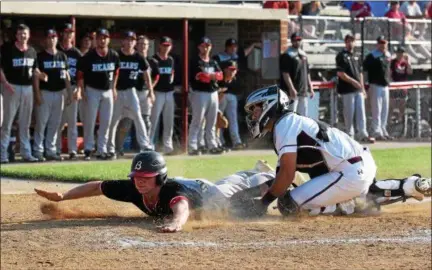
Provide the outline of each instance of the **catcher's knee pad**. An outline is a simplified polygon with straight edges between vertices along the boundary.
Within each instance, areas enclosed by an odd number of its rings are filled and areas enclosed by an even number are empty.
[[[287,191],[285,195],[281,197],[278,198],[277,203],[277,207],[280,213],[284,216],[286,216],[296,214],[299,212],[299,208],[298,204],[294,201],[290,193],[290,191]]]

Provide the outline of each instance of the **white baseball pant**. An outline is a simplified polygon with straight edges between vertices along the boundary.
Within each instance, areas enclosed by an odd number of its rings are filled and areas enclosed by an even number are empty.
[[[107,153],[107,144],[109,136],[109,127],[110,127],[114,104],[113,103],[113,93],[111,89],[107,90],[98,90],[91,87],[87,86],[84,94],[87,100],[84,104],[85,108],[84,135],[84,142],[85,146],[84,149],[88,151],[92,151],[94,144],[94,131],[98,110],[99,112],[99,122],[97,146],[97,154]]]
[[[157,127],[159,123],[159,119],[162,112],[163,122],[163,140],[164,152],[168,153],[173,151],[173,142],[174,118],[175,103],[174,98],[174,91],[165,92],[155,91],[155,102],[153,105],[151,113],[151,129],[150,136],[152,144],[154,145]]]
[[[292,105],[291,104],[291,109],[295,112],[296,112],[300,115],[308,117],[308,101],[309,97],[307,96],[298,96],[294,101]]]
[[[144,90],[142,91],[137,91],[138,96],[140,104],[141,111],[145,125],[146,125],[146,128],[149,132],[151,129],[151,124],[150,115],[151,117],[152,104],[149,98],[148,99],[149,90]]]
[[[58,131],[57,142],[57,152],[61,152],[62,146],[62,136],[61,136],[65,123],[67,123],[67,130],[68,152],[71,153],[77,153],[77,140],[78,134],[77,125],[78,103],[80,102],[70,97],[69,104],[67,104],[68,95],[67,91],[64,91],[64,96],[65,104],[63,112],[62,117],[61,123]],[[77,86],[72,86],[74,92]]]
[[[353,119],[355,114],[356,125],[359,139],[366,138],[369,136],[367,131],[366,124],[365,96],[360,92],[344,94],[342,96],[343,108],[343,112],[345,127],[345,132],[352,137],[354,137],[354,130]]]
[[[389,111],[389,91],[388,86],[382,86],[374,84],[370,84],[369,95],[371,104],[372,120],[372,128],[373,136],[378,137],[387,136],[389,135],[386,128],[387,124],[387,120]]]
[[[241,144],[241,141],[239,133],[238,123],[237,108],[238,100],[236,95],[230,93],[226,93],[223,97],[219,105],[219,110],[223,113],[225,113],[229,123],[229,127],[230,137],[233,144],[233,145],[240,144]],[[219,135],[219,139],[222,144],[224,144],[223,134],[223,130],[222,129]]]
[[[127,117],[133,120],[134,122],[136,133],[136,138],[141,150],[150,149],[152,148],[149,141],[146,128],[144,122],[142,118],[140,106],[138,96],[135,88],[131,88],[126,90],[117,91],[118,94],[117,99],[114,103],[114,111],[112,117],[111,125],[109,129],[108,152],[115,153],[115,140],[117,128],[119,121],[124,118]]]
[[[31,157],[30,130],[31,118],[33,107],[33,92],[32,85],[11,85],[14,90],[13,94],[2,86],[3,102],[3,106],[2,107],[4,115],[4,121],[1,132],[1,161],[7,160],[8,155],[7,151],[10,141],[11,130],[13,122],[18,111],[19,111],[18,121],[19,127],[20,149],[21,156],[25,159]]]
[[[192,119],[191,124],[189,130],[189,149],[192,151],[198,149],[198,139],[199,130],[205,118],[205,138],[209,149],[217,148],[216,132],[215,123],[216,125],[218,107],[219,107],[218,95],[217,91],[213,92],[206,92],[194,90],[194,91],[191,95]]]
[[[353,164],[347,161],[342,162],[340,165],[331,172],[312,179],[292,190],[291,190],[290,194],[292,198],[300,208],[308,210],[333,205],[347,201],[366,194],[376,175],[377,168],[371,154],[367,148],[366,148],[361,156],[362,160]]]
[[[57,147],[56,147],[58,132],[61,123],[64,106],[64,98],[66,90],[58,91],[55,92],[41,89],[42,103],[41,105],[35,108],[36,116],[36,124],[34,132],[34,143],[33,148],[34,152],[40,156],[44,153],[44,139],[45,141],[45,151],[47,156],[55,156],[57,152]],[[46,130],[46,137],[45,134],[45,128]]]

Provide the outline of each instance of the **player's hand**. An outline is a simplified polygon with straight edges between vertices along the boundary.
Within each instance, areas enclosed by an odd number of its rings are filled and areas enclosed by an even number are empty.
[[[46,73],[42,72],[40,73],[39,74],[39,79],[46,82],[48,81],[48,75]]]
[[[149,91],[147,98],[149,99],[152,104],[155,102],[155,96],[153,91]]]
[[[36,94],[35,97],[35,102],[36,106],[41,106],[39,105],[43,104],[43,100],[41,95],[40,94]]]
[[[63,200],[63,194],[56,192],[49,192],[42,190],[37,189],[35,188],[34,190],[38,195],[47,199],[51,201],[58,202]]]
[[[12,85],[8,82],[7,81],[4,85],[5,88],[12,93],[16,92],[15,91],[15,90]]]
[[[298,98],[297,97],[297,90],[293,88],[294,89],[289,90],[289,98],[294,99]]]
[[[82,99],[81,92],[79,90],[75,90],[73,94],[73,99],[77,101],[78,101]]]
[[[170,222],[172,223],[167,223],[163,225],[159,226],[158,225],[158,230],[163,233],[172,233],[177,232],[182,230],[182,227],[176,222]]]
[[[363,88],[362,93],[363,97],[364,95],[364,99],[366,99],[367,98],[367,94],[365,90]]]
[[[311,89],[310,94],[310,99],[312,99],[314,97],[315,93],[313,89]]]
[[[361,85],[358,81],[354,81],[354,82],[353,86],[357,89],[363,89],[362,83]]]
[[[118,96],[117,90],[113,89],[112,92],[113,90],[113,100],[116,101]]]

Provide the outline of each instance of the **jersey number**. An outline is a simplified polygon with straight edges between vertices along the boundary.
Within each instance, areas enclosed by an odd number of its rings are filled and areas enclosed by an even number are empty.
[[[140,72],[136,71],[131,71],[130,74],[129,79],[134,80],[136,80],[138,76],[138,73]]]

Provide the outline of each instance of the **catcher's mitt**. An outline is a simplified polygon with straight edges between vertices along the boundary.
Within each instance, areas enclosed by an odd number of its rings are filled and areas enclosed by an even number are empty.
[[[222,112],[218,111],[217,117],[216,128],[228,128],[229,124],[228,120],[227,119],[223,114]]]

